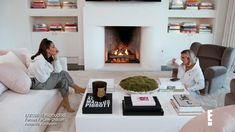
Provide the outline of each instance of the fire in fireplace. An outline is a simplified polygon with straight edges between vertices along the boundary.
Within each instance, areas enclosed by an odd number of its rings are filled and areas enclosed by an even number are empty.
[[[140,57],[139,50],[140,52],[140,27],[105,27],[105,62],[108,63],[140,63],[139,59]]]

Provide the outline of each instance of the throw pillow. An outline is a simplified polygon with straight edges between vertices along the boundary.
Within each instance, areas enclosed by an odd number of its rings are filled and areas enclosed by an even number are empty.
[[[0,65],[0,82],[1,82],[10,89],[16,92],[24,94],[24,93],[28,93],[30,89],[31,85],[31,81],[28,75],[21,69],[15,65],[11,63],[5,62],[1,62]]]
[[[7,87],[3,84],[0,82],[0,95],[7,90]]]
[[[18,67],[24,71],[24,72],[28,72],[27,71],[26,67],[20,60],[13,52],[9,51],[7,54],[0,56],[0,62],[4,62],[11,63],[17,67]]]

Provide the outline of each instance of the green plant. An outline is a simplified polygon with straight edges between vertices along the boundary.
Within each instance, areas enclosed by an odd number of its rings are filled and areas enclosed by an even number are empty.
[[[158,88],[158,86],[157,82],[153,79],[149,78],[145,76],[132,76],[134,77],[129,77],[124,79],[120,81],[119,85],[124,89],[129,91],[142,92],[146,92],[154,90]]]

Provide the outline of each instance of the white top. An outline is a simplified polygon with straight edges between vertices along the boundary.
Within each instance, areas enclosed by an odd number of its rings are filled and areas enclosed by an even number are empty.
[[[189,91],[196,91],[204,88],[205,86],[205,80],[201,69],[199,63],[199,61],[197,61],[193,68],[187,71],[186,70],[185,65],[181,64],[178,68],[178,73],[177,77],[180,78],[181,81],[186,87]]]
[[[46,81],[50,76],[51,73],[54,72],[58,73],[62,71],[62,67],[60,63],[59,59],[56,59],[56,60],[52,62],[52,64],[47,61],[43,56],[42,54],[34,58],[34,60],[31,60],[31,61],[28,68],[28,75],[31,77],[35,77],[38,81],[42,83],[46,82]]]

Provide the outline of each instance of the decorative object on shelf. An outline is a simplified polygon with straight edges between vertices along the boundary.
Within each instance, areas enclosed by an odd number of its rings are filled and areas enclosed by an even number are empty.
[[[120,81],[119,85],[126,91],[130,93],[150,93],[154,91],[158,88],[158,86],[157,82],[153,79],[149,78],[145,76],[132,76],[134,77],[129,77],[124,79]]]
[[[95,101],[93,97],[93,93],[87,93],[86,95],[82,109],[82,113],[85,114],[112,114],[112,93],[107,93],[106,95],[106,99],[101,102]]]

